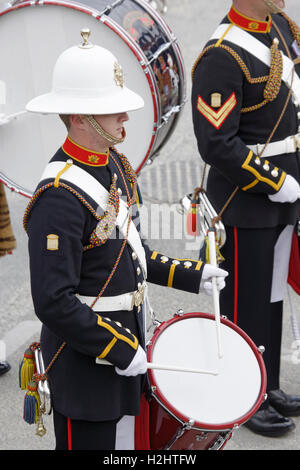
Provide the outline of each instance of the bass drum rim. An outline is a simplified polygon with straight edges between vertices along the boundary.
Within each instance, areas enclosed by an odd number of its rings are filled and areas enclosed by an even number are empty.
[[[216,424],[210,424],[205,422],[195,421],[191,429],[197,429],[203,431],[212,432],[229,431],[234,429],[235,427],[245,423],[258,410],[265,398],[267,381],[266,380],[266,369],[261,353],[250,337],[240,328],[226,318],[221,317],[220,321],[240,335],[249,345],[257,360],[261,376],[261,381],[260,388],[257,399],[255,403],[248,412],[231,422]],[[171,319],[162,323],[156,330],[150,340],[147,352],[147,360],[152,363],[153,349],[156,341],[163,331],[173,324],[183,319],[196,318],[202,318],[215,321],[214,315],[200,312],[193,312],[182,315],[178,315]],[[164,410],[175,417],[180,422],[187,423],[190,418],[179,412],[165,397],[161,392],[159,386],[156,382],[153,369],[149,369],[148,374],[151,388],[155,386],[155,392],[152,390],[152,396]]]

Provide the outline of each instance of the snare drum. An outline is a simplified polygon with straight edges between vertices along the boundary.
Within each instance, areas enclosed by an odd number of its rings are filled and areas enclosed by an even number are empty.
[[[131,114],[126,126],[126,141],[118,146],[119,151],[125,154],[138,174],[147,161],[154,158],[166,143],[175,128],[179,114],[186,100],[185,74],[182,56],[176,38],[164,20],[150,4],[142,0],[109,0],[88,0],[83,3],[50,0],[32,1],[16,0],[11,7],[0,10],[0,39],[3,46],[0,50],[0,179],[9,187],[30,198],[46,164],[65,139],[66,130],[56,115],[42,116],[24,112],[25,105],[31,98],[50,91],[54,65],[58,57],[65,49],[80,43],[80,30],[88,27],[91,31],[91,42],[109,49],[118,59],[123,68],[126,85],[144,98],[145,107]]]
[[[261,353],[250,338],[238,327],[226,319],[221,319],[220,331],[223,356],[219,359],[217,351],[216,323],[213,315],[202,313],[190,313],[173,318],[161,324],[156,330],[148,346],[148,362],[200,370],[208,373],[181,372],[152,369],[148,370],[152,393],[150,404],[150,425],[149,432],[151,450],[203,450],[223,448],[234,430],[247,421],[258,409],[265,399],[266,385],[266,372]]]

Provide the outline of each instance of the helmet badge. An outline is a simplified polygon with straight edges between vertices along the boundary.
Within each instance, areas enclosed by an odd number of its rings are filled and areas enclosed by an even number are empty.
[[[117,86],[121,86],[123,89],[124,83],[124,79],[123,70],[121,66],[116,62],[114,64],[114,79]]]

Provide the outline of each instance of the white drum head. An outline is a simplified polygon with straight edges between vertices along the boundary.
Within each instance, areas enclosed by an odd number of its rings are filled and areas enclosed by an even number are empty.
[[[242,417],[248,413],[256,404],[261,391],[262,383],[261,371],[256,355],[244,338],[233,329],[222,323],[221,328],[221,340],[223,356],[220,360],[217,354],[216,328],[215,321],[206,318],[196,317],[194,318],[186,318],[170,324],[156,339],[152,352],[151,362],[161,364],[175,365],[181,367],[219,372],[217,376],[212,375],[170,371],[150,370],[155,384],[159,392],[160,398],[164,396],[164,404],[177,416],[183,416],[198,423],[204,423],[212,428],[229,423],[228,428],[232,428],[235,424],[240,424]]]
[[[66,49],[82,42],[80,30],[88,27],[91,31],[90,41],[108,49],[116,56],[123,68],[125,81],[125,85],[143,97],[145,104],[143,109],[129,113],[129,120],[126,124],[127,140],[117,148],[126,155],[136,170],[146,154],[153,136],[153,128],[154,116],[153,99],[146,75],[139,63],[138,59],[119,34],[94,17],[86,6],[77,4],[80,10],[70,6],[75,4],[50,4],[28,5],[20,8],[4,11],[0,16],[0,61],[1,65],[0,78],[0,114],[11,115],[24,110],[27,102],[34,97],[50,91],[51,87],[53,67],[59,55]],[[25,195],[31,196],[38,182],[46,164],[56,151],[63,144],[67,131],[57,115],[36,115],[26,113],[8,123],[0,126],[0,179]]]

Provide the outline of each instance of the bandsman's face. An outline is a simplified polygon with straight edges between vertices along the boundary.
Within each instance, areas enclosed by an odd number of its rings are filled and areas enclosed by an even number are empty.
[[[96,120],[104,130],[113,136],[117,138],[122,138],[122,137],[124,130],[124,124],[129,118],[127,112],[123,112],[121,113],[106,115],[95,115],[94,117]]]

